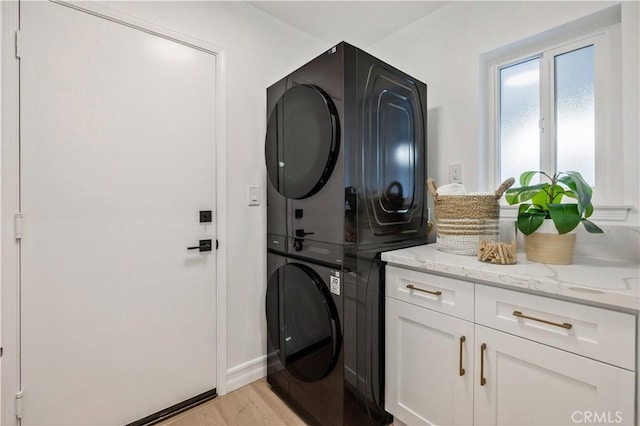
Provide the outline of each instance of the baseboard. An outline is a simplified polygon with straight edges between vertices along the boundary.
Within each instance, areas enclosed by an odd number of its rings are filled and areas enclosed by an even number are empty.
[[[253,382],[261,378],[266,376],[267,371],[266,364],[267,356],[264,355],[234,367],[227,370],[227,392],[230,392]]]

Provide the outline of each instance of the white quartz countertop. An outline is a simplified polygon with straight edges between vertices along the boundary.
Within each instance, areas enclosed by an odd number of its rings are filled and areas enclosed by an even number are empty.
[[[621,308],[640,310],[640,264],[629,262],[580,257],[575,256],[572,265],[551,265],[526,261],[525,252],[518,252],[518,263],[513,265],[499,265],[480,262],[473,256],[461,256],[438,251],[435,244],[431,244],[386,252],[382,254],[382,260],[392,265],[428,272],[434,272],[474,282],[493,284],[545,294],[563,296],[568,298]]]

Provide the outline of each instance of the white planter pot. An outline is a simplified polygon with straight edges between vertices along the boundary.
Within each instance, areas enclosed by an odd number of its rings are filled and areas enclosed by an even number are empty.
[[[544,233],[560,235],[559,234],[553,222],[553,220],[549,219],[545,219],[542,225],[537,229],[535,233]],[[568,233],[563,235],[571,234],[575,234],[577,231],[577,227]]]

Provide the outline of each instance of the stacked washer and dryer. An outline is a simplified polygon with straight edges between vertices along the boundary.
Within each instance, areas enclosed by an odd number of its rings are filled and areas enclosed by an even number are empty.
[[[425,197],[426,129],[426,85],[344,41],[266,89],[268,120],[265,153],[269,181],[267,193],[267,286],[266,303],[268,360],[267,381],[273,389],[308,422],[325,425],[388,425],[393,419],[384,409],[384,265],[380,259],[380,252],[426,243],[427,213]]]

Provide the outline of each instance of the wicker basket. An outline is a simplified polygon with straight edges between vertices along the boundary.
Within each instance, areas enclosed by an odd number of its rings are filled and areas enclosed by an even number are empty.
[[[426,183],[434,201],[437,236],[436,241],[438,250],[460,255],[477,255],[479,236],[484,235],[497,235],[500,212],[498,200],[502,197],[503,193],[515,183],[514,177],[505,180],[493,194],[483,195],[438,195],[435,181],[430,177]]]

